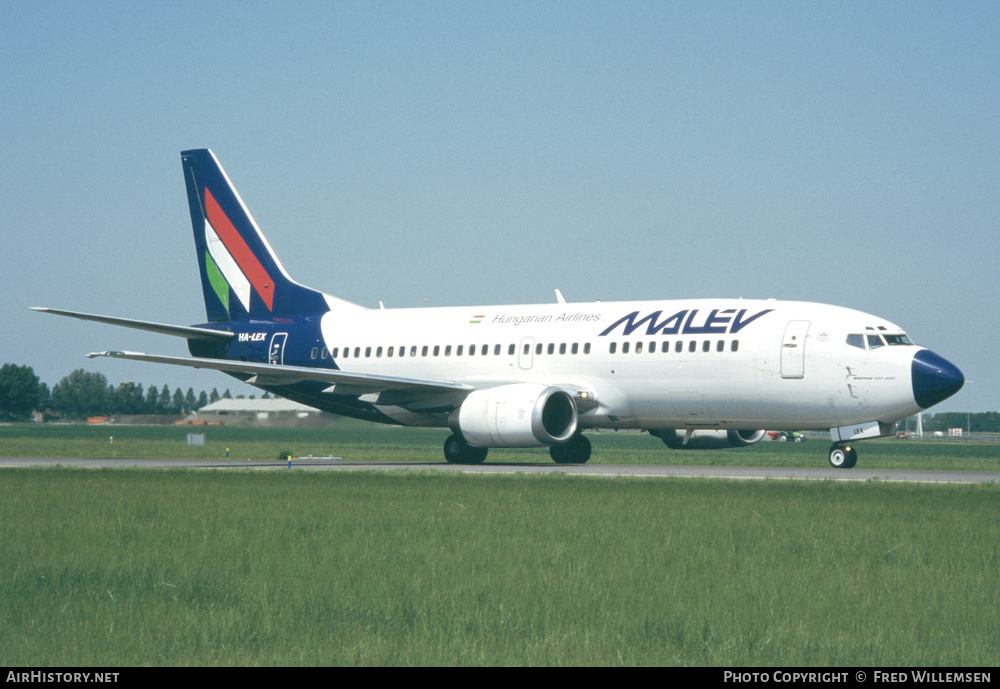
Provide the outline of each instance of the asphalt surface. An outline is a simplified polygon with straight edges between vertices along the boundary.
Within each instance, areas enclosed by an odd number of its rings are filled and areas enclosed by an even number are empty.
[[[354,462],[333,458],[313,458],[293,459],[290,463],[273,460],[234,460],[75,458],[42,457],[20,458],[0,458],[0,467],[36,467],[57,466],[91,468],[127,467],[150,468],[185,468],[350,471],[407,470],[457,472],[471,474],[560,474],[603,477],[671,477],[716,478],[735,480],[828,480],[842,482],[877,481],[913,483],[1000,483],[1000,471],[974,471],[871,469],[859,468],[839,470],[827,467],[790,468],[778,467],[745,467],[587,464],[579,465],[487,463],[475,466],[452,465],[442,462]]]

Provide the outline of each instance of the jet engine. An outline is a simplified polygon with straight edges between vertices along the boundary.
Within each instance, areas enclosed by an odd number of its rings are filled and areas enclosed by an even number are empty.
[[[534,447],[562,443],[570,439],[577,431],[578,417],[576,405],[571,394],[557,387],[540,384],[521,383],[474,391],[466,397],[462,404],[450,417],[449,424],[453,431],[460,434],[471,447]]]
[[[651,435],[658,437],[669,447],[673,449],[713,449],[748,446],[758,443],[765,435],[765,430],[721,430],[699,429],[694,431],[692,436],[685,445],[684,440],[687,431],[677,429],[650,430]]]

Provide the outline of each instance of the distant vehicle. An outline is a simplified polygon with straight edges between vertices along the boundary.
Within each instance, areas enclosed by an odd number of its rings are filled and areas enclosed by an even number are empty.
[[[640,428],[672,447],[745,446],[761,441],[767,428],[829,429],[833,442],[827,458],[834,468],[851,468],[858,461],[854,441],[891,435],[897,422],[954,395],[965,383],[963,373],[946,359],[912,342],[901,328],[879,317],[837,306],[781,300],[708,299],[567,303],[559,291],[551,304],[389,309],[369,309],[296,283],[286,272],[212,151],[201,148],[180,153],[208,322],[186,326],[36,307],[40,311],[185,338],[191,358],[111,350],[90,355],[219,370],[271,393],[336,414],[389,424],[451,428],[443,450],[449,463],[481,464],[490,448],[547,447],[557,463],[586,463],[592,447],[582,430]],[[331,274],[352,260],[332,241],[325,241]],[[662,275],[630,276],[625,254],[611,264],[636,285],[662,280]],[[427,264],[424,271],[447,271],[450,266]],[[163,299],[170,299],[169,281],[164,283]],[[668,248],[672,260],[679,258],[678,247]],[[373,244],[373,251],[400,249]],[[469,255],[469,263],[491,260]],[[663,249],[631,246],[630,251]],[[380,271],[376,256],[369,269]],[[529,244],[519,251],[538,251]]]
[[[899,432],[895,435],[897,439],[907,439],[908,437],[907,433],[903,432]]]
[[[803,442],[807,439],[802,433],[794,431],[772,431],[767,433],[771,440],[782,442],[786,441]]]

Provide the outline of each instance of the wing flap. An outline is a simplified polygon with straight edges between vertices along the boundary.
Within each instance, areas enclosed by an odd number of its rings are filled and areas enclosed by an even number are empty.
[[[355,396],[384,393],[388,391],[404,392],[411,396],[419,396],[444,392],[461,393],[472,391],[473,387],[453,382],[424,380],[348,372],[332,369],[291,366],[195,357],[182,357],[123,351],[109,351],[87,354],[88,358],[106,357],[207,369],[250,375],[254,385],[287,385],[305,381],[323,382],[333,386],[332,393]]]

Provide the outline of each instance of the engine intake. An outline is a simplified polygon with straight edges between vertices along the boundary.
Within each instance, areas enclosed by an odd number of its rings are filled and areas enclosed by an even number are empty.
[[[471,447],[535,447],[566,442],[576,433],[578,420],[577,408],[571,394],[557,387],[539,384],[521,383],[474,391],[450,417],[449,424],[454,431],[461,434]]]

